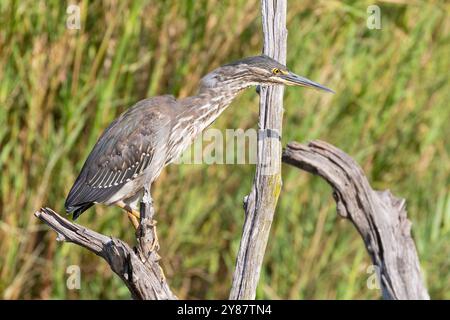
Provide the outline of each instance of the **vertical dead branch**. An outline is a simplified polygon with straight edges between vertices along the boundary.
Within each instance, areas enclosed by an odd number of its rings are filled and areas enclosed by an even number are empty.
[[[333,194],[337,205],[337,211],[339,215],[350,220],[361,235],[374,265],[381,285],[383,299],[430,299],[421,274],[419,260],[414,242],[411,236],[411,223],[407,218],[405,200],[394,196],[390,191],[377,191],[373,190],[359,165],[348,155],[330,144],[320,141],[313,141],[306,146],[295,142],[290,142],[283,153],[283,161],[304,170],[324,178],[334,190]]]
[[[259,131],[257,156],[258,160],[252,189],[244,204],[246,216],[233,279],[233,283],[229,299],[255,299],[256,289],[259,279],[261,267],[275,210],[281,187],[281,142],[283,107],[283,86],[272,86],[270,87],[261,87],[260,96]],[[284,64],[286,63],[286,49],[287,43],[286,16],[287,4],[286,0],[261,0],[264,43],[263,53]]]

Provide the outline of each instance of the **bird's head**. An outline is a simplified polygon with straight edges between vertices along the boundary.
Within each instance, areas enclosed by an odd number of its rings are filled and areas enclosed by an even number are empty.
[[[276,85],[277,84],[306,87],[334,93],[334,91],[320,84],[298,75],[288,70],[286,66],[265,55],[260,55],[246,58],[227,64],[215,70],[203,78],[203,85],[207,87],[214,87],[220,83],[221,85],[236,84],[244,86],[262,84]]]

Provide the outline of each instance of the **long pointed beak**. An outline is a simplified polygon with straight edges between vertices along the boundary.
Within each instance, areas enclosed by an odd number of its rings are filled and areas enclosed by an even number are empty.
[[[336,93],[334,91],[320,84],[303,77],[302,77],[291,72],[287,73],[279,76],[283,81],[286,84],[312,88],[325,91],[332,93]]]

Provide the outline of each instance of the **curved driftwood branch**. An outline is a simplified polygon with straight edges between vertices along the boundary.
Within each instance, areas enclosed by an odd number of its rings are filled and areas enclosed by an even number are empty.
[[[271,226],[282,183],[281,178],[281,141],[283,109],[283,94],[284,88],[280,86],[260,87],[260,97],[259,130],[256,172],[252,189],[245,201],[244,207],[246,216],[232,284],[230,299],[254,299]],[[286,20],[287,0],[261,0],[264,43],[263,53],[285,64],[287,40]]]
[[[58,233],[57,240],[71,242],[87,249],[106,260],[112,269],[122,280],[126,284],[134,299],[151,300],[160,300],[177,299],[169,287],[159,263],[160,258],[157,252],[159,248],[153,217],[154,211],[150,197],[147,192],[142,202],[140,212],[141,215],[140,226],[136,233],[138,245],[133,249],[126,243],[121,240],[103,235],[67,220],[50,208],[42,208],[34,215]]]
[[[361,235],[372,260],[376,267],[381,286],[383,298],[388,299],[430,299],[421,274],[419,261],[414,242],[411,236],[411,223],[407,218],[404,199],[395,197],[389,190],[383,191],[377,191],[373,190],[359,165],[348,155],[330,144],[320,141],[314,141],[305,146],[295,142],[289,143],[283,153],[283,161],[304,170],[324,178],[334,190],[333,195],[337,205],[337,213],[341,216],[350,220]]]

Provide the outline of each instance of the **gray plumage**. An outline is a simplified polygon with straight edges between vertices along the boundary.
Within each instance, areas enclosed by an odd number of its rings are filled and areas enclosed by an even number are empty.
[[[311,87],[327,91],[331,90],[307,79],[296,75],[288,71],[285,66],[266,56],[262,55],[243,59],[223,66],[206,75],[201,81],[198,94],[194,96],[178,100],[169,95],[150,98],[137,103],[114,120],[101,135],[87,159],[66,200],[65,206],[67,212],[73,212],[74,219],[94,204],[99,203],[109,205],[121,202],[133,210],[137,210],[137,204],[141,197],[144,186],[150,186],[166,165],[172,162],[191,144],[194,139],[220,115],[240,91],[252,85],[263,84],[281,84]]]

